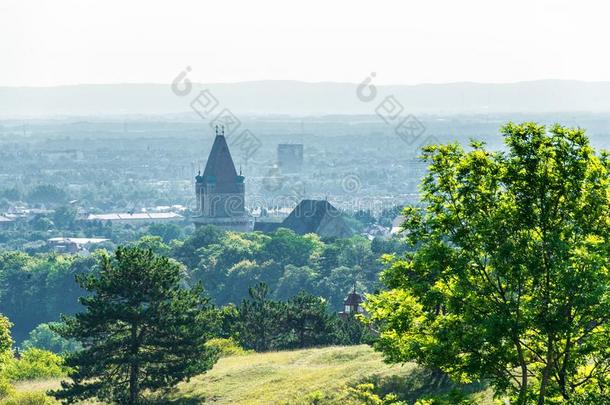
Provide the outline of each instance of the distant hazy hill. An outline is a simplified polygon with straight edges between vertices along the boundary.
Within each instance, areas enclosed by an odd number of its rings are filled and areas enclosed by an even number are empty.
[[[385,96],[393,94],[405,108],[405,112],[442,114],[455,113],[504,113],[527,112],[531,113],[564,111],[581,112],[610,112],[610,82],[588,82],[546,80],[505,84],[487,84],[467,83],[379,86],[377,99],[369,103],[362,102],[356,96],[356,84],[346,83],[308,83],[293,81],[261,81],[220,84],[196,85],[189,96],[179,97],[172,93],[168,84],[130,84],[84,85],[49,87],[0,87],[0,117],[23,116],[145,114],[168,114],[188,112],[190,101],[200,88],[209,88],[219,100],[221,105],[230,109],[237,114],[277,114],[300,115],[353,114],[374,114],[375,107]]]

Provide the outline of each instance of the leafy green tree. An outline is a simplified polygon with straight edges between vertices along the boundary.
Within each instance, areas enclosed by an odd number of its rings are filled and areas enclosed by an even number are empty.
[[[480,143],[472,142],[468,152],[456,144],[425,147],[423,156],[431,164],[422,185],[423,207],[405,209],[407,237],[417,251],[404,259],[386,258],[391,263],[382,276],[388,290],[370,298],[367,307],[380,334],[376,347],[384,352],[388,360],[400,362],[414,359],[425,365],[439,368],[461,381],[486,380],[494,386],[498,394],[511,393],[519,404],[576,401],[585,393],[609,400],[610,340],[610,163],[607,155],[594,153],[583,130],[553,126],[548,132],[544,126],[527,123],[521,125],[509,124],[502,128],[507,148],[505,152],[490,152]]]
[[[236,335],[237,327],[237,322],[239,315],[238,307],[233,304],[230,304],[219,308],[220,325],[218,333],[218,337],[223,338],[230,338]]]
[[[203,295],[201,286],[188,289],[181,287],[184,271],[181,265],[170,259],[154,255],[150,250],[143,250],[133,247],[119,247],[112,258],[106,254],[102,257],[99,274],[79,275],[76,281],[91,294],[80,299],[86,311],[63,319],[64,325],[52,328],[66,339],[76,339],[84,348],[67,356],[65,364],[74,370],[70,374],[71,382],[63,381],[61,390],[51,393],[57,398],[72,402],[94,397],[104,401],[132,404],[140,403],[143,391],[167,390],[183,380],[210,369],[218,358],[216,352],[204,344],[211,336],[216,327],[218,314]]]
[[[353,289],[354,285],[356,285],[359,291],[363,291],[364,287],[361,280],[362,278],[360,268],[352,268],[344,266],[342,266],[331,269],[328,275],[319,282],[316,290],[316,294],[325,297],[333,308],[337,310],[341,309],[343,306],[343,302],[347,293]]]
[[[314,286],[318,275],[314,270],[307,266],[299,267],[292,265],[287,265],[284,270],[283,274],[277,282],[277,286],[274,294],[275,298],[282,300],[286,300],[295,295],[301,290],[310,291],[314,291],[315,287]]]
[[[265,269],[264,267],[259,265],[255,262],[245,260],[236,264],[229,269],[216,295],[217,300],[222,303],[235,302],[239,302],[243,297],[248,295],[248,288],[261,282],[262,275]]]
[[[51,329],[51,326],[55,325],[56,327],[60,326],[55,323],[44,323],[39,325],[29,333],[28,338],[21,344],[24,349],[35,348],[44,350],[59,354],[73,352],[77,350],[81,347],[78,343],[73,340],[68,340],[63,338],[56,332]]]
[[[181,227],[176,224],[165,224],[159,223],[149,225],[147,233],[153,236],[161,237],[164,243],[169,243],[173,240],[183,238],[183,231]]]
[[[0,307],[10,319],[16,320],[13,330],[13,336],[18,345],[26,338],[28,333],[41,323],[58,320],[60,314],[68,314],[76,312],[82,308],[78,302],[78,297],[82,296],[84,292],[75,282],[75,275],[93,271],[96,257],[66,256],[52,254],[34,257],[23,253],[11,252],[0,255]]]
[[[77,211],[74,207],[67,205],[69,206],[64,206],[58,207],[55,211],[53,215],[53,222],[58,228],[63,229],[70,229],[74,228],[75,223],[76,219]]]
[[[0,307],[5,315],[10,319],[19,321],[13,332],[14,339],[19,342],[26,337],[28,332],[41,323],[46,321],[46,304],[44,290],[46,275],[44,262],[19,252],[9,252],[0,255]]]
[[[305,266],[310,263],[312,256],[320,254],[323,249],[323,244],[316,235],[304,235],[306,236],[297,235],[294,231],[284,228],[280,228],[272,234],[270,238],[266,240],[263,250],[264,260],[272,260],[283,265],[290,264],[297,266]]]
[[[11,351],[13,342],[11,337],[10,330],[12,325],[8,318],[1,314],[0,315],[0,401],[14,392],[14,388],[7,377],[5,371],[7,367],[13,360],[13,355]]]
[[[172,256],[176,258],[186,265],[190,269],[195,268],[201,259],[197,253],[198,250],[219,242],[224,233],[216,227],[211,225],[198,227],[192,235],[183,242],[175,246]]]
[[[130,244],[130,245],[138,248],[144,250],[151,250],[155,254],[161,256],[168,256],[171,250],[170,246],[164,243],[161,237],[147,235],[142,237],[136,241]]]
[[[59,314],[72,314],[83,310],[78,298],[87,293],[75,281],[76,277],[81,274],[92,273],[97,273],[98,269],[97,265],[100,259],[101,253],[95,252],[89,256],[73,255],[75,256],[57,255],[49,255],[45,264],[40,264],[41,271],[44,275],[45,279],[44,285],[40,287],[44,290],[43,296],[46,307],[46,315],[43,322],[59,320]]]
[[[12,337],[11,339],[10,329],[12,325],[8,318],[1,314],[0,315],[0,362],[2,359],[2,355],[10,350],[12,346]]]

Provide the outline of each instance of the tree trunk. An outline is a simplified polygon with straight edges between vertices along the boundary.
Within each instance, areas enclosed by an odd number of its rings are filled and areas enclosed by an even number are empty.
[[[528,378],[528,371],[523,352],[521,345],[518,339],[515,339],[515,342],[518,354],[521,371],[521,384],[519,392],[518,400],[518,404],[522,405],[526,404],[527,400]]]
[[[561,369],[559,373],[559,386],[562,396],[565,400],[569,400],[570,395],[567,390],[566,383],[567,366],[570,360],[570,353],[572,345],[571,339],[571,335],[569,334],[566,340],[565,350],[565,354],[563,362]]]
[[[553,359],[553,338],[552,334],[549,334],[548,339],[548,344],[546,358],[546,364],[543,373],[541,381],[540,389],[537,403],[540,405],[544,405],[545,400],[546,390],[550,376],[550,372],[552,367]]]
[[[138,376],[139,368],[138,359],[137,361],[138,349],[137,326],[133,325],[131,329],[131,355],[129,383],[129,405],[137,404],[139,393]]]

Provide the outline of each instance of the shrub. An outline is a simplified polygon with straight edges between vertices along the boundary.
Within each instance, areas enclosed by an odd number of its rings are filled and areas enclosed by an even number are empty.
[[[379,395],[374,392],[375,388],[373,384],[366,383],[364,384],[359,384],[354,387],[347,387],[347,394],[348,398],[355,400],[359,403],[370,405],[406,405],[406,402],[399,401],[397,395],[392,393],[383,396]]]
[[[2,400],[2,405],[54,405],[59,403],[43,393],[35,392],[19,392],[21,393],[16,393]]]
[[[206,346],[217,349],[220,355],[220,357],[239,356],[245,355],[254,352],[251,350],[246,350],[240,346],[238,344],[233,338],[214,338],[206,342]]]
[[[324,404],[329,402],[329,399],[326,394],[319,390],[315,390],[315,391],[310,392],[305,398],[307,404],[312,405],[319,405]]]
[[[461,390],[457,388],[452,388],[449,392],[441,394],[433,395],[425,395],[417,400],[416,399],[415,405],[472,405],[477,404],[475,400],[469,398],[467,394]]]
[[[0,376],[0,400],[1,400],[13,394],[14,393],[14,389],[6,377]]]
[[[68,370],[63,364],[63,360],[61,356],[44,350],[31,348],[24,351],[20,359],[13,359],[8,362],[4,371],[4,375],[11,381],[15,381],[36,379],[45,378],[62,377],[66,375]]]

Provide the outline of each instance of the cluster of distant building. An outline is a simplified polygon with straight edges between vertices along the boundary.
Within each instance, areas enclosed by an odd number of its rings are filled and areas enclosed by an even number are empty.
[[[247,212],[245,201],[245,177],[241,172],[237,172],[228,146],[222,128],[216,127],[216,136],[203,173],[198,173],[196,177],[196,215],[192,218],[196,226],[213,225],[225,230],[245,232],[252,231],[272,232],[280,227],[290,229],[299,234],[316,233],[323,237],[350,237],[353,233],[341,216],[340,212],[326,200],[313,200],[305,199],[299,202],[292,212],[281,222],[266,221],[260,217],[256,219]],[[303,160],[303,150],[302,145],[283,144],[278,149],[278,163],[284,172],[300,172]]]
[[[196,205],[192,220],[196,226],[213,225],[224,230],[241,232],[258,231],[269,233],[281,228],[290,229],[299,234],[315,233],[324,238],[343,238],[353,236],[353,231],[344,220],[340,211],[327,200],[302,199],[291,212],[286,211],[281,217],[263,215],[253,216],[246,208],[245,189],[246,185],[245,176],[236,170],[222,127],[216,127],[216,136],[203,173],[199,172],[195,179]],[[179,222],[186,218],[179,213],[187,209],[182,206],[166,206],[153,209],[147,212],[79,213],[78,221],[99,221],[104,223],[137,224]],[[282,173],[295,175],[301,172],[303,163],[303,144],[279,144],[278,149],[278,166]],[[101,238],[85,238],[57,237],[48,240],[48,245],[57,251],[65,253],[86,253],[94,246],[110,240]],[[0,229],[9,229],[21,221],[27,221],[39,215],[52,215],[53,211],[39,208],[17,207],[10,212],[0,215]],[[363,231],[369,238],[378,237],[387,237],[398,232],[402,218],[397,218],[390,229],[379,225],[372,224]],[[52,154],[58,158],[80,158],[73,155],[75,151],[67,151],[63,154],[57,153]]]
[[[62,237],[48,238],[48,245],[54,250],[60,253],[73,254],[87,254],[96,247],[94,246],[111,240],[108,239],[100,238],[82,238]]]
[[[183,216],[175,212],[129,212],[127,213],[119,213],[97,214],[89,214],[83,219],[86,221],[99,221],[115,223],[160,223],[184,220]]]

